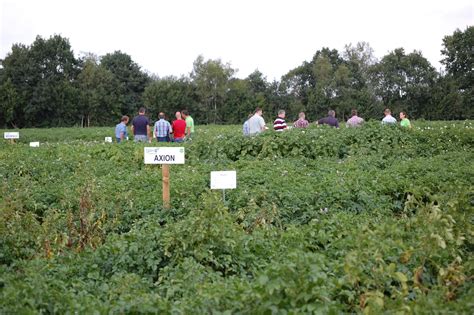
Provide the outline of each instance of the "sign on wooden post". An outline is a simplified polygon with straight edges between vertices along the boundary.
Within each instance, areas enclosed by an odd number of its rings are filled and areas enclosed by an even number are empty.
[[[170,206],[170,198],[169,181],[170,177],[169,164],[184,164],[185,160],[184,147],[144,147],[144,164],[161,164],[162,166],[163,195],[163,203],[164,207],[168,209]]]

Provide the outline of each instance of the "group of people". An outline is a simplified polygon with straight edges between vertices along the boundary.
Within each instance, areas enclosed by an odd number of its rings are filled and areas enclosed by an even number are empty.
[[[159,119],[155,122],[152,130],[150,119],[145,115],[146,111],[143,107],[139,109],[138,115],[133,118],[131,125],[131,130],[134,138],[134,142],[152,142],[153,137],[159,142],[183,142],[186,140],[191,140],[195,134],[194,121],[187,110],[178,111],[175,114],[176,119],[171,123],[167,121],[164,113],[160,112],[158,116]],[[128,139],[127,125],[129,121],[129,116],[122,116],[120,123],[116,125],[115,132],[115,137],[118,144]]]
[[[262,116],[263,112],[261,108],[257,108],[254,113],[250,115],[243,125],[243,135],[256,135],[268,129],[265,125],[265,122]],[[300,112],[299,115],[298,120],[294,122],[292,127],[287,125],[285,118],[287,113],[283,110],[279,110],[277,118],[273,121],[273,129],[278,132],[280,132],[292,128],[306,128],[311,124],[306,120],[304,112]],[[339,122],[336,117],[336,114],[334,110],[328,110],[328,116],[320,119],[315,123],[318,125],[328,125],[332,127],[339,128]],[[352,109],[351,116],[346,123],[346,127],[358,127],[363,125],[365,119],[359,117],[356,109]],[[397,120],[391,115],[391,111],[388,108],[383,111],[385,116],[382,120],[382,124],[396,124]],[[400,125],[403,127],[411,128],[411,124],[406,113],[402,111],[399,115],[400,119]]]

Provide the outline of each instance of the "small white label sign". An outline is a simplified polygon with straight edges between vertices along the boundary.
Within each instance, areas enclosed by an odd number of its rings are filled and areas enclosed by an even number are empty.
[[[185,152],[184,147],[144,147],[144,164],[185,164]]]
[[[19,139],[19,132],[4,132],[4,139]]]
[[[39,147],[40,146],[40,142],[31,142],[29,143],[30,147]]]
[[[211,189],[235,189],[237,185],[236,175],[236,171],[212,171],[211,174]]]
[[[105,137],[105,142],[110,143],[112,143],[112,137]]]

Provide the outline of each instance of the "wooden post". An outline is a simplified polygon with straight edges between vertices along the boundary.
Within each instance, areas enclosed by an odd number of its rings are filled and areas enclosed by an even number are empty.
[[[169,164],[162,164],[162,170],[163,190],[163,205],[165,209],[169,209],[170,207],[170,199],[169,180]]]
[[[10,143],[13,144],[15,144],[15,140],[14,139],[10,139]]]

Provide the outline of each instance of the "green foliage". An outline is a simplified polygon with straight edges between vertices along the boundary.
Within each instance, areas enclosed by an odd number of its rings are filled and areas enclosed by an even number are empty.
[[[240,126],[199,127],[196,139],[186,144],[186,165],[171,165],[171,210],[161,207],[161,172],[158,165],[143,165],[143,143],[106,144],[99,141],[112,132],[111,128],[25,130],[17,144],[0,143],[0,312],[5,313],[273,313],[277,314],[298,313],[468,313],[472,306],[472,258],[473,230],[472,226],[473,126],[471,121],[453,123],[415,121],[413,129],[407,130],[370,123],[355,129],[312,128],[278,133],[270,132],[253,138],[240,136]],[[221,200],[221,192],[209,190],[209,171],[231,169],[237,170],[238,189],[226,191],[226,204]],[[26,143],[38,139],[45,143],[38,148],[30,148]]]

